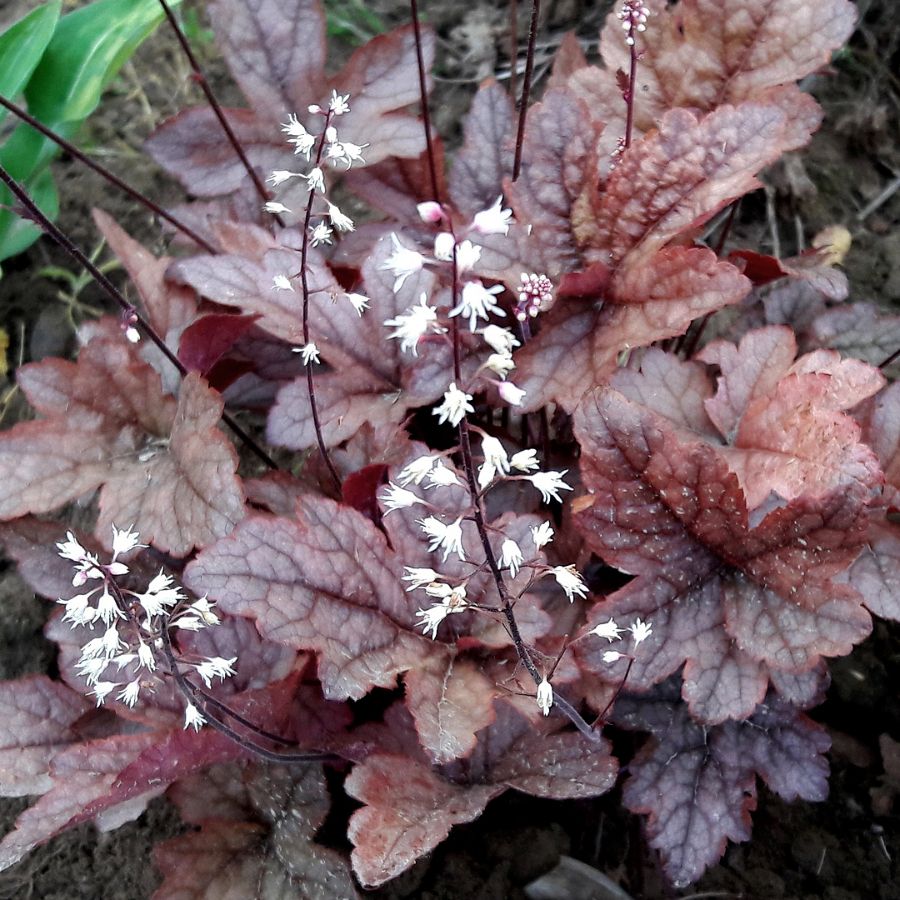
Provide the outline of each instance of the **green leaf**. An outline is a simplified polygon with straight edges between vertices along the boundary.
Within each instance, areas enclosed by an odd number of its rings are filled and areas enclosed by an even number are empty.
[[[60,21],[46,51],[25,90],[31,113],[45,123],[54,127],[61,122],[85,119],[97,107],[103,90],[124,63],[162,19],[163,13],[158,0],[97,0],[89,5],[66,15]],[[175,0],[170,5],[177,6],[180,0]]]
[[[0,260],[6,259],[23,251],[34,242],[41,233],[40,229],[30,222],[17,216],[8,209],[1,209],[0,214]],[[59,210],[59,197],[50,169],[45,169],[24,185],[26,189],[39,208],[51,219],[55,219]],[[4,188],[0,203],[10,203],[8,191]]]
[[[61,0],[54,0],[35,10],[11,26],[0,37],[0,94],[8,98],[12,99],[23,89],[42,56],[51,39],[61,9]],[[7,114],[5,109],[0,109],[0,122]]]

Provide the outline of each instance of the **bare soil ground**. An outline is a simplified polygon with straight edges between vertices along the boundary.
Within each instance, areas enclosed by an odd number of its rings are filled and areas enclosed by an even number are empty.
[[[825,803],[788,805],[762,791],[751,843],[735,847],[688,892],[667,891],[657,862],[641,841],[638,821],[622,812],[617,791],[596,802],[566,805],[506,794],[475,824],[457,829],[438,851],[375,896],[394,898],[509,900],[524,897],[523,886],[568,853],[606,873],[636,898],[687,897],[894,900],[900,897],[900,801],[893,808],[877,740],[884,733],[900,739],[900,627],[878,622],[871,638],[849,657],[833,663],[830,698],[813,716],[828,726],[833,738],[831,796]],[[844,224],[855,239],[845,263],[853,299],[900,306],[900,191],[885,196],[900,176],[900,79],[900,24],[894,0],[860,0],[861,23],[849,47],[840,53],[830,71],[812,77],[806,85],[826,108],[826,122],[809,149],[776,168],[766,179],[776,191],[776,218],[767,217],[762,195],[743,203],[733,241],[770,251],[776,242],[787,256],[827,225]],[[0,898],[135,900],[151,896],[158,881],[150,855],[154,843],[177,832],[181,825],[165,800],[157,800],[140,819],[106,836],[85,825],[55,840],[0,877]],[[180,199],[180,192],[141,152],[142,142],[167,115],[201,100],[170,34],[161,29],[123,70],[78,142],[99,160],[164,205]],[[435,108],[437,126],[452,144],[460,117],[480,79],[509,68],[506,8],[492,0],[434,0],[421,6],[441,37]],[[39,274],[45,265],[72,266],[54,247],[43,241],[5,265],[0,287],[0,324],[11,334],[10,364],[67,352],[73,334],[69,308],[57,297],[59,285]],[[55,670],[53,648],[41,635],[47,608],[0,559],[0,679]],[[156,222],[69,158],[55,164],[63,205],[59,223],[85,249],[98,246],[89,208],[98,203],[134,235],[158,250],[164,245]],[[607,4],[561,0],[546,4],[541,40],[548,54],[566,30],[575,28],[593,52]],[[197,48],[223,102],[241,102],[211,44]],[[0,383],[2,427],[9,427],[27,412],[8,383]],[[377,0],[367,5],[390,26],[407,20],[407,4],[398,0]],[[9,0],[0,7],[0,27],[37,4],[32,0]],[[0,830],[6,832],[26,802],[0,800]],[[105,299],[89,285],[79,299],[105,309]],[[335,54],[349,53],[349,44],[335,41]],[[873,809],[872,791],[880,791],[878,813]],[[518,15],[524,33],[527,8]]]

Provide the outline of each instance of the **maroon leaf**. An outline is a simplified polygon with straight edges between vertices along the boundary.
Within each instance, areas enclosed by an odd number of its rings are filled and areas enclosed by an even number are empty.
[[[154,896],[157,900],[197,900],[226,897],[289,896],[304,900],[346,900],[358,896],[344,860],[333,851],[314,843],[313,837],[324,820],[330,805],[325,779],[319,767],[281,767],[256,764],[241,767],[229,764],[178,783],[171,792],[186,821],[199,826],[199,830],[164,842],[155,848],[155,858],[166,879]]]
[[[223,314],[210,314],[199,318],[183,331],[179,344],[178,357],[188,370],[196,372],[205,377],[215,365],[255,323],[260,316],[247,316]]]
[[[698,879],[705,869],[720,858],[728,841],[740,842],[750,838],[750,814],[756,805],[756,774],[785,799],[823,800],[827,795],[828,765],[824,755],[831,743],[823,729],[777,698],[759,707],[750,721],[705,728],[693,722],[684,706],[663,701],[640,702],[626,698],[617,704],[616,721],[626,727],[652,731],[653,737],[631,764],[622,799],[631,811],[648,815],[647,830],[651,845],[662,852],[665,871],[675,887],[683,887]]]
[[[48,772],[51,760],[58,751],[78,740],[78,735],[73,726],[90,707],[89,703],[68,688],[43,676],[30,676],[19,680],[0,683],[0,712],[5,726],[0,751],[0,792],[4,796],[19,796],[44,793],[53,785]]]

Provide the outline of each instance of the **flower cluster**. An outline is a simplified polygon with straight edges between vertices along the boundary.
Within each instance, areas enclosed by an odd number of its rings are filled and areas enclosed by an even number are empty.
[[[129,574],[129,567],[119,557],[147,545],[139,544],[139,535],[129,529],[121,530],[113,525],[112,557],[109,563],[101,563],[97,555],[86,550],[70,531],[65,541],[57,543],[59,556],[72,562],[75,572],[72,582],[77,589],[95,583],[89,590],[58,602],[66,608],[63,620],[70,623],[72,628],[102,629],[102,633],[84,642],[76,669],[86,680],[99,707],[115,691],[115,698],[130,707],[136,705],[143,691],[153,691],[165,676],[171,676],[170,663],[164,651],[163,630],[171,628],[194,631],[219,624],[219,618],[206,596],[191,602],[169,576],[162,571],[151,579],[145,590],[137,591],[124,588],[117,579]],[[236,658],[206,657],[186,664],[196,671],[208,688],[212,679],[233,675]],[[204,721],[203,716],[192,703],[186,702],[184,726],[199,729]],[[108,675],[111,666],[115,668],[116,675]]]
[[[588,633],[606,639],[609,643],[620,640],[623,633],[630,632],[633,644],[633,651],[637,650],[638,646],[652,635],[652,626],[638,617],[628,628],[621,628],[611,617],[609,620],[596,626]],[[604,652],[603,657],[604,662],[610,664],[624,658],[632,658],[634,655],[611,649]]]
[[[293,145],[295,154],[302,156],[312,164],[308,171],[274,170],[267,181],[275,187],[296,178],[305,181],[308,194],[308,239],[311,246],[331,245],[336,233],[352,232],[355,228],[354,221],[327,198],[326,170],[328,166],[349,169],[355,163],[365,163],[362,153],[368,144],[360,145],[340,139],[334,120],[350,111],[349,95],[342,95],[334,91],[326,108],[314,103],[308,109],[309,115],[324,118],[320,132],[311,133],[295,114],[291,114],[281,129],[288,135],[287,142]],[[345,293],[344,297],[359,315],[369,306],[369,298],[359,293]],[[302,353],[304,364],[320,361],[316,344],[308,342],[296,351]],[[294,290],[293,280],[297,275],[279,274],[273,278],[273,286],[278,290]],[[265,204],[265,210],[275,215],[293,214],[293,210],[276,199]]]
[[[640,0],[625,0],[617,15],[621,22],[626,35],[625,41],[628,46],[634,46],[635,40],[635,32],[643,33],[646,29],[646,23],[650,13],[649,8]]]
[[[400,341],[401,351],[417,356],[420,341],[428,335],[446,336],[453,318],[465,321],[471,333],[480,335],[491,352],[467,385],[452,384],[435,413],[444,422],[457,426],[469,409],[474,391],[485,384],[493,384],[502,400],[512,406],[521,405],[526,392],[506,380],[514,368],[513,350],[521,344],[513,332],[492,320],[508,317],[500,299],[506,289],[502,284],[487,285],[473,274],[481,258],[482,247],[467,236],[507,235],[512,211],[503,207],[499,196],[492,206],[478,212],[459,234],[443,206],[433,201],[419,204],[418,209],[422,221],[439,229],[434,238],[430,255],[408,246],[395,234],[391,235],[392,251],[380,266],[394,277],[394,292],[399,292],[410,277],[428,266],[444,272],[457,289],[452,306],[442,310],[423,293],[418,302],[384,323],[393,330],[387,337]],[[523,273],[516,314],[520,322],[547,309],[552,301],[552,284],[545,275]]]

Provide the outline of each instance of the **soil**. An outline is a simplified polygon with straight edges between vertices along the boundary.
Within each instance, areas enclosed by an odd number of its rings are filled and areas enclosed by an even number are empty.
[[[596,868],[637,898],[695,897],[851,900],[900,899],[900,800],[891,807],[878,740],[883,733],[900,739],[900,627],[879,621],[871,637],[850,656],[833,663],[829,700],[812,714],[828,728],[833,740],[831,796],[822,804],[785,804],[761,787],[751,842],[729,848],[722,861],[686,892],[666,889],[657,860],[642,841],[638,821],[622,811],[618,790],[592,803],[551,803],[511,793],[496,801],[476,823],[455,829],[441,848],[375,895],[386,899],[525,898],[524,886],[568,854]],[[777,229],[766,219],[764,202],[755,197],[743,205],[735,227],[736,239],[769,250],[777,239],[785,256],[797,250],[825,225],[845,224],[855,239],[845,263],[852,297],[894,307],[900,304],[900,190],[872,209],[872,203],[900,174],[897,122],[900,118],[900,23],[892,0],[860,0],[861,23],[849,47],[838,55],[831,69],[804,84],[825,107],[825,123],[809,148],[766,176],[776,193]],[[151,896],[159,881],[150,856],[153,845],[181,829],[175,810],[160,798],[138,820],[104,836],[86,825],[55,839],[0,876],[0,898],[136,900]],[[164,118],[201,99],[170,33],[161,28],[122,71],[79,139],[80,147],[164,205],[180,200],[180,190],[141,154],[141,143]],[[507,65],[504,8],[490,0],[471,0],[466,5],[438,0],[420,4],[424,17],[439,29],[441,53],[434,107],[437,126],[452,143],[457,122],[479,80]],[[0,321],[11,337],[10,364],[68,352],[73,338],[68,309],[57,297],[59,285],[38,274],[48,264],[72,269],[68,260],[45,240],[5,263],[0,288]],[[0,679],[54,670],[54,649],[40,633],[48,609],[9,567],[0,569]],[[158,251],[163,245],[153,218],[69,158],[54,164],[63,204],[59,222],[81,247],[94,248],[99,241],[88,211],[98,200],[130,232]],[[563,0],[546,4],[542,35],[551,45],[576,24],[580,36],[594,41],[608,4]],[[223,102],[241,102],[211,44],[196,48]],[[366,4],[390,26],[407,20],[407,4],[398,0],[379,0]],[[26,415],[23,403],[0,381],[4,428]],[[7,0],[0,10],[0,29],[36,4],[34,0]],[[0,800],[0,833],[9,829],[26,800]],[[104,298],[90,285],[79,297],[84,304],[106,308]],[[333,61],[349,51],[349,44],[335,39]],[[524,35],[529,4],[520,3],[520,29]],[[583,897],[614,897],[596,886]],[[881,790],[877,816],[870,792]]]

